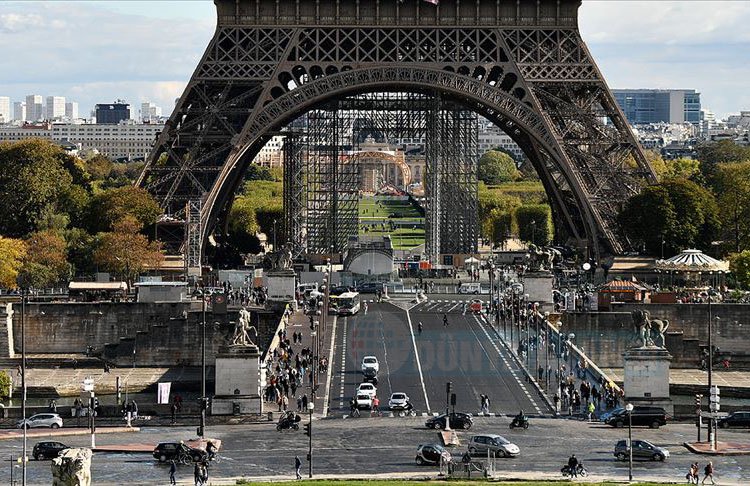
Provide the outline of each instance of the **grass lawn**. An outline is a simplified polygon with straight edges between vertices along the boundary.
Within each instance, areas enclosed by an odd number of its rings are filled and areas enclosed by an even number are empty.
[[[367,232],[362,231],[362,225],[368,223],[385,223],[386,229],[390,221],[396,225],[400,222],[413,226],[414,221],[424,225],[424,218],[418,209],[407,200],[399,200],[385,196],[367,196],[360,199],[359,203],[360,235],[378,236],[391,235],[394,249],[410,249],[423,244],[425,236],[424,229],[409,227],[398,228],[393,231],[380,229],[377,225],[369,226]]]
[[[479,483],[494,483],[504,486],[558,486],[562,484],[569,486],[613,486],[626,484],[622,482],[586,482],[582,483],[565,480],[555,481],[529,481],[525,482],[513,481],[488,481],[479,479],[474,481],[460,480],[341,480],[309,480],[305,479],[303,484],[313,486],[413,486],[416,484],[431,484],[436,485],[448,483],[452,485],[475,485]],[[269,483],[238,480],[237,485],[252,485],[265,486]],[[287,486],[298,485],[301,483],[294,481],[280,482],[273,482],[274,486]],[[631,483],[631,486],[656,486],[666,484],[677,484],[675,483]]]

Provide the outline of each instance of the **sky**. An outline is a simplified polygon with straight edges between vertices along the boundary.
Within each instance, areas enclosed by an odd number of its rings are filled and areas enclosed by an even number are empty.
[[[215,29],[215,9],[212,0],[46,1],[0,1],[0,96],[10,96],[12,101],[22,101],[27,94],[58,95],[79,102],[81,115],[87,114],[96,103],[108,103],[121,98],[132,103],[135,118],[141,102],[152,101],[169,113],[188,81]],[[721,117],[750,108],[750,7],[750,1],[659,1],[584,0],[580,12],[580,25],[583,37],[610,86],[614,88],[660,88],[695,89],[702,93],[702,105]]]

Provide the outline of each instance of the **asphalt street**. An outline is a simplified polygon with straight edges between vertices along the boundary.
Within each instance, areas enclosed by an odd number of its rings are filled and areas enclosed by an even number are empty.
[[[399,304],[368,302],[367,313],[362,309],[358,315],[338,319],[332,371],[330,411],[331,416],[349,415],[348,404],[358,385],[362,382],[361,363],[364,356],[374,356],[379,360],[378,391],[382,409],[386,408],[388,398],[394,392],[405,392],[418,412],[430,414],[445,411],[447,398],[446,383],[450,381],[457,396],[456,410],[477,413],[480,408],[480,394],[488,395],[491,401],[490,412],[500,414],[516,414],[521,409],[530,414],[541,414],[550,412],[533,388],[525,382],[523,373],[512,359],[483,318],[463,309],[467,296],[450,296],[420,304],[408,303]],[[448,316],[448,326],[443,325],[443,315]],[[417,331],[422,322],[422,332]]]
[[[500,477],[511,478],[534,476],[541,478],[560,478],[559,469],[574,452],[590,471],[592,479],[627,479],[627,462],[616,461],[612,453],[616,440],[627,437],[627,430],[574,420],[546,418],[532,419],[529,430],[508,430],[508,417],[476,417],[471,431],[457,431],[461,444],[451,452],[460,458],[472,434],[479,433],[501,434],[519,446],[522,452],[518,458],[496,460]],[[438,442],[438,433],[425,428],[423,417],[370,417],[364,418],[331,418],[313,421],[314,474],[342,474],[420,473],[437,476],[437,467],[416,466],[414,461],[417,444]],[[273,424],[233,425],[210,427],[207,435],[223,440],[219,463],[211,464],[211,478],[230,478],[234,477],[292,479],[295,453],[304,461],[303,471],[307,473],[307,438],[302,431],[276,432]],[[697,461],[703,466],[710,457],[691,454],[681,444],[686,440],[694,440],[696,430],[692,424],[670,424],[657,430],[634,428],[632,438],[649,440],[670,450],[672,456],[664,462],[635,462],[634,479],[682,482],[689,463]],[[92,465],[93,485],[168,484],[168,466],[159,464],[148,454],[104,454],[96,453]],[[194,433],[194,425],[177,427],[148,428],[139,433],[99,436],[96,441],[101,445],[140,443],[190,439]],[[716,477],[719,484],[750,484],[750,456],[711,457],[716,467]],[[0,466],[0,483],[9,485],[10,457],[20,454],[21,440],[0,440],[0,456],[6,466]],[[50,461],[33,461],[29,463],[28,485],[50,485]],[[727,441],[748,441],[748,430],[722,431],[720,438]],[[88,446],[88,436],[62,437],[62,442],[72,446]],[[177,476],[185,484],[192,483],[192,467],[179,465]]]

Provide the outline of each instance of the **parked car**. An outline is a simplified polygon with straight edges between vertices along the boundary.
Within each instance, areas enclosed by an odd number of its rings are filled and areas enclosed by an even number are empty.
[[[502,436],[494,434],[473,435],[468,444],[468,450],[470,454],[486,454],[488,451],[492,454],[503,457],[514,457],[520,455],[520,450],[518,446],[512,443]]]
[[[625,410],[624,407],[617,407],[613,409],[612,410],[603,412],[599,417],[599,421],[606,423],[610,417],[614,414],[618,413]]]
[[[750,427],[750,412],[746,411],[737,411],[732,413],[725,417],[720,418],[717,422],[717,426],[722,428],[737,427]]]
[[[152,453],[153,457],[163,463],[174,460],[179,461],[181,455],[181,451],[194,462],[198,462],[204,460],[207,454],[205,451],[198,449],[192,448],[181,442],[164,442],[158,444]]]
[[[52,441],[47,441],[43,442],[40,442],[34,445],[32,452],[32,456],[35,460],[52,459],[57,457],[61,452],[69,447],[63,443]]]
[[[633,459],[642,459],[658,461],[663,461],[670,456],[669,450],[655,445],[650,442],[643,440],[633,440]],[[629,452],[627,444],[627,440],[619,440],[616,444],[614,450],[614,456],[619,460],[624,461],[629,458]]]
[[[473,424],[472,416],[468,414],[459,412],[455,412],[450,414],[449,424],[452,429],[470,429]],[[424,424],[429,428],[445,429],[447,414],[442,414],[435,417],[429,418]]]
[[[361,368],[364,373],[369,370],[375,371],[376,375],[379,371],[379,362],[375,356],[365,356],[362,361]]]
[[[667,424],[667,418],[665,410],[661,407],[639,406],[635,406],[632,411],[632,426],[647,426],[653,428],[658,428]],[[624,410],[612,414],[606,422],[609,425],[616,427],[623,427],[629,424],[628,411]]]
[[[357,389],[356,395],[363,394],[373,397],[377,395],[377,388],[371,383],[361,383]]]
[[[384,284],[380,282],[366,282],[368,283],[363,283],[357,286],[357,291],[362,294],[363,293],[373,294],[379,291],[383,292]]]
[[[59,414],[53,413],[39,413],[25,419],[17,421],[16,426],[18,428],[39,428],[48,427],[54,429],[63,427],[63,421]]]
[[[365,409],[372,409],[372,403],[373,399],[370,395],[364,394],[358,394],[355,398],[355,403],[356,407],[360,410]]]
[[[445,462],[450,462],[451,458],[450,454],[442,445],[436,444],[427,444],[423,445],[419,445],[417,449],[415,461],[417,465],[432,464],[439,464],[442,456]]]

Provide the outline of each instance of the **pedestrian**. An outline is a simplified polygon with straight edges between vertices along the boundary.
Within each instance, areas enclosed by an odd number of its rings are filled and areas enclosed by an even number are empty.
[[[558,394],[556,392],[553,397],[553,400],[556,414],[557,413],[559,413],[559,404],[560,398]]]
[[[706,480],[710,479],[712,485],[716,484],[713,477],[714,472],[714,468],[712,462],[713,461],[709,461],[705,467],[704,470],[704,477],[701,483],[701,484],[705,484]]]
[[[541,365],[539,365],[538,372],[538,380],[541,381],[543,380],[544,376],[544,367]]]
[[[177,405],[173,402],[171,406],[171,423],[174,424],[176,423],[176,419]]]
[[[175,460],[172,460],[170,466],[169,477],[170,481],[170,485],[176,485],[176,480],[175,476],[176,470],[176,465]]]
[[[588,422],[591,422],[592,420],[595,408],[593,402],[588,402],[587,410],[588,412]]]
[[[201,486],[202,484],[202,472],[200,466],[200,465],[197,461],[194,466],[194,482],[195,486]]]
[[[295,457],[295,471],[297,481],[302,479],[301,473],[301,469],[302,463],[300,459],[296,454]]]
[[[698,463],[696,462],[691,464],[689,469],[685,477],[689,485],[690,484],[697,484],[698,482]]]
[[[367,315],[368,310],[368,306],[367,302],[365,302],[363,303],[364,315]]]

